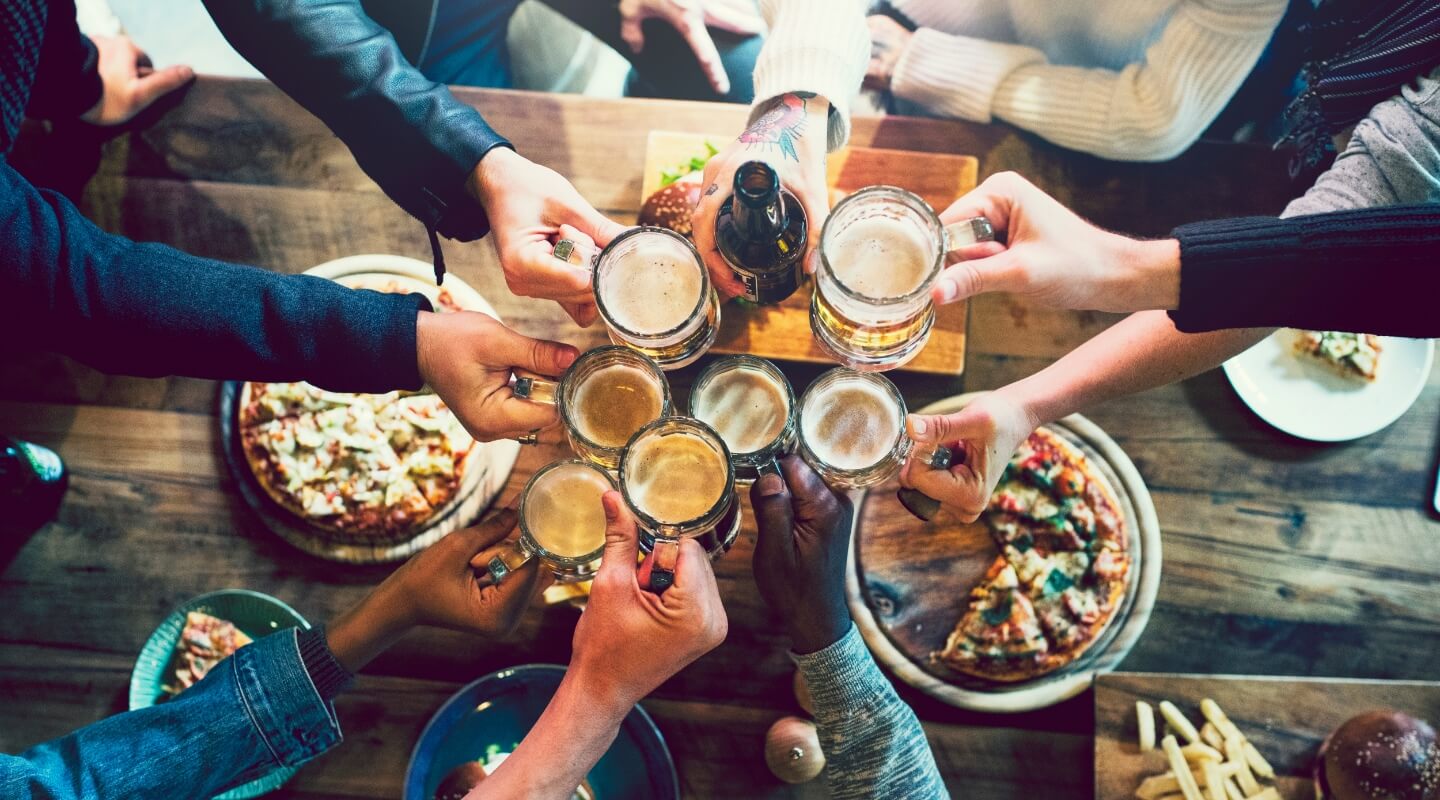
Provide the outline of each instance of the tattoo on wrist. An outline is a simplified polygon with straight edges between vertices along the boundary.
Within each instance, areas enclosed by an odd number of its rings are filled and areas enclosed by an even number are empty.
[[[782,94],[738,139],[748,147],[777,148],[784,157],[796,162],[800,160],[795,144],[797,139],[805,133],[808,117],[808,100],[816,97],[816,93],[804,92]]]
[[[713,183],[705,190],[704,195],[706,196],[710,196],[716,193],[719,189],[718,183]]]

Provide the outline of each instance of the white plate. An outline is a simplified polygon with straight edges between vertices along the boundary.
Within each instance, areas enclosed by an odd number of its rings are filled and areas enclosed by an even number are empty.
[[[1337,442],[1361,438],[1383,429],[1405,413],[1426,385],[1434,357],[1434,340],[1379,337],[1382,349],[1375,383],[1347,379],[1322,364],[1295,356],[1290,346],[1294,332],[1284,328],[1224,364],[1224,372],[1242,400],[1261,418],[1281,431],[1312,441]]]

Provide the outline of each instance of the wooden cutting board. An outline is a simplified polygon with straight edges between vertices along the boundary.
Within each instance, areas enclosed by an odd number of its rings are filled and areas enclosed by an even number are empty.
[[[1144,699],[1157,709],[1157,736],[1163,731],[1157,705],[1163,699],[1175,703],[1197,727],[1204,721],[1199,709],[1200,699],[1213,698],[1277,771],[1276,787],[1286,800],[1315,800],[1311,770],[1319,744],[1330,731],[1353,715],[1375,708],[1394,708],[1433,723],[1440,722],[1440,683],[1246,676],[1209,676],[1136,673],[1114,673],[1095,678],[1095,797],[1099,800],[1131,800],[1143,778],[1167,770],[1166,758],[1158,750],[1140,753],[1137,744],[1135,701]]]
[[[896,185],[918,194],[939,212],[977,184],[978,160],[974,157],[849,146],[828,156],[827,168],[832,204],[839,198],[872,184]],[[809,320],[810,290],[804,287],[778,306],[756,307],[729,302],[723,307],[721,330],[712,351],[719,353],[743,353],[781,360],[827,362],[833,360],[813,342]],[[960,374],[964,370],[968,301],[938,308],[937,321],[926,347],[903,369],[942,374]],[[733,137],[652,130],[648,140],[640,204],[661,186],[661,172],[707,154],[706,143],[722,148]]]

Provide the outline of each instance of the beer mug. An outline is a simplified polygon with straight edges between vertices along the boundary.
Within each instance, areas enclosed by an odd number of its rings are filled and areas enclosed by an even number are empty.
[[[905,425],[907,409],[903,398],[893,383],[882,375],[838,367],[825,372],[806,390],[799,403],[799,448],[802,458],[830,485],[844,489],[868,488],[893,477],[917,446],[907,435]],[[949,468],[952,453],[944,446],[926,445],[925,452],[915,451],[914,456],[936,468]]]
[[[625,448],[619,468],[619,487],[626,503],[637,518],[640,548],[653,556],[650,589],[661,592],[674,582],[672,566],[681,538],[696,538],[713,560],[731,547],[740,527],[740,506],[734,487],[734,472],[726,443],[712,427],[690,417],[672,416],[654,421],[635,434]]]
[[[537,377],[517,377],[512,390],[517,398],[556,405],[573,451],[582,458],[608,469],[617,468],[624,447],[632,435],[646,424],[671,413],[671,396],[667,380],[659,365],[643,354],[623,346],[609,345],[593,349],[581,355],[556,382]]]
[[[630,229],[616,237],[595,259],[593,282],[597,306],[612,341],[635,349],[654,359],[666,371],[693,363],[711,347],[719,331],[720,305],[701,255],[685,237],[667,229],[643,226]]]
[[[692,386],[689,403],[691,416],[709,425],[717,431],[729,449],[737,483],[743,486],[753,482],[765,471],[774,470],[776,460],[793,449],[797,416],[794,392],[785,375],[771,361],[744,355],[737,355],[718,359],[703,371]]]
[[[549,464],[534,474],[521,491],[518,513],[520,537],[508,550],[490,560],[488,570],[497,585],[531,559],[538,558],[553,572],[558,582],[569,583],[591,579],[598,569],[605,543],[606,519],[601,499],[605,492],[615,489],[616,485],[608,472],[586,461],[566,460]]]
[[[948,252],[977,242],[993,240],[993,231],[987,219],[976,217],[945,227],[925,200],[905,190],[888,186],[871,186],[846,197],[835,206],[822,229],[819,264],[811,306],[811,328],[818,343],[840,363],[860,371],[884,371],[904,365],[924,348],[936,318],[931,292],[944,267]]]

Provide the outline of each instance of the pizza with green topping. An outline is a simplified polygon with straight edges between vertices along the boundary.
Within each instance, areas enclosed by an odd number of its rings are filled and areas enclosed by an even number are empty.
[[[1126,524],[1113,489],[1082,453],[1063,438],[1043,428],[1033,433],[1012,456],[983,516],[1002,554],[970,596],[970,604],[942,650],[934,654],[936,661],[959,673],[1008,682],[1030,679],[1070,664],[1090,647],[1110,623],[1123,598],[1131,567]]]

